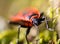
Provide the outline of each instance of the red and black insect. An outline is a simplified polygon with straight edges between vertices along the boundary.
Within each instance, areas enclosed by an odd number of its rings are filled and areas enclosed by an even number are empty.
[[[40,23],[41,25],[42,20],[43,22],[45,18],[43,17],[43,13],[40,13],[37,9],[33,8],[28,8],[26,9],[25,9],[21,11],[17,14],[11,17],[10,20],[10,24],[16,24],[20,25],[24,27],[28,27],[28,29],[26,33],[26,37],[27,36],[29,32],[31,27],[35,25],[38,26]]]

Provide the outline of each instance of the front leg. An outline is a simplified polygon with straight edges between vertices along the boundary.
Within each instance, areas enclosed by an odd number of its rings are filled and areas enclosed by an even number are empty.
[[[28,43],[34,41],[35,37],[38,35],[38,28],[36,26],[32,26],[29,30],[28,29],[26,34],[26,39]],[[29,32],[28,32],[29,31]],[[28,33],[28,34],[27,34]]]
[[[31,26],[30,28],[29,26],[26,32],[26,39],[28,44],[29,44],[29,42],[28,37],[27,37],[30,31]]]

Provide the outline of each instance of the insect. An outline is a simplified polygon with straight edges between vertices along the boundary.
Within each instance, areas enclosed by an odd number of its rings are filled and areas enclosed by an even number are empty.
[[[28,28],[26,32],[26,39],[27,39],[28,32],[29,33],[30,29],[32,26],[38,26],[39,24],[41,24],[42,21],[44,21],[45,18],[43,17],[43,13],[41,13],[36,8],[27,8],[17,13],[19,13],[13,16],[10,18],[10,22],[9,22],[10,24],[16,24],[16,25],[19,25],[23,27],[27,27]],[[20,29],[17,29],[20,30]],[[18,37],[19,40],[19,37]],[[19,31],[18,32],[19,32]],[[19,34],[19,33],[18,33]]]

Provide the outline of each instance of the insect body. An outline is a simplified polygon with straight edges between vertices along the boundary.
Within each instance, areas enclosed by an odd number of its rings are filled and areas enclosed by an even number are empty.
[[[20,25],[24,27],[28,27],[27,31],[26,32],[26,39],[29,32],[31,27],[34,26],[39,26],[37,25],[41,24],[42,20],[43,22],[45,18],[43,18],[43,13],[40,13],[37,9],[33,8],[29,8],[25,9],[21,11],[16,15],[11,17],[10,20],[10,24],[16,24]]]

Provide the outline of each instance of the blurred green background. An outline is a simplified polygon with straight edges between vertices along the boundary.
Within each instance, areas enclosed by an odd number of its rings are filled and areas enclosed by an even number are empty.
[[[8,19],[9,15],[14,15],[15,14],[22,9],[27,7],[31,7],[30,6],[38,8],[40,11],[45,11],[47,9],[48,5],[48,0],[0,0],[0,15],[4,16],[6,18],[7,17]]]

